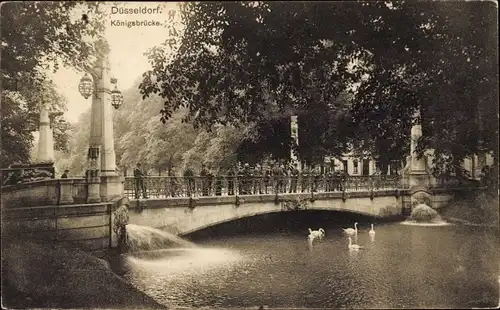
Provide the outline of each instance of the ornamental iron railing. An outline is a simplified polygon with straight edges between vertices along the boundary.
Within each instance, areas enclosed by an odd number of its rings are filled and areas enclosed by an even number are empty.
[[[306,177],[300,176],[267,177],[241,176],[224,176],[202,177],[198,176],[188,177],[160,176],[145,176],[141,178],[126,177],[124,187],[126,196],[132,199],[147,198],[165,198],[182,197],[248,195],[296,193],[327,192],[345,192],[388,190],[401,188],[401,176],[357,176],[337,177],[315,176]]]

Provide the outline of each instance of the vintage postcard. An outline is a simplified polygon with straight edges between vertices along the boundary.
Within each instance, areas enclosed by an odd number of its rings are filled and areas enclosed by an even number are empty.
[[[498,155],[498,5],[495,1],[310,1],[170,2],[6,1],[0,5],[1,133],[2,307],[8,309],[193,309],[369,309],[498,308],[500,297]]]

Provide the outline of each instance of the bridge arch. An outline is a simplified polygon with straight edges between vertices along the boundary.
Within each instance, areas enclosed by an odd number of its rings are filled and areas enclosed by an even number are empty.
[[[241,216],[237,216],[219,220],[204,224],[178,233],[183,236],[188,235],[199,232],[206,229],[233,222],[246,219],[268,215],[288,215],[291,213],[311,213],[322,212],[334,214],[343,213],[352,215],[354,217],[357,215],[364,217],[371,218],[378,220],[382,219],[383,217],[379,215],[375,215],[369,212],[355,211],[338,208],[334,209],[310,208],[306,209],[294,210],[289,211],[279,210],[267,210],[263,212],[254,213],[248,214]]]
[[[290,212],[292,207],[283,202],[275,203],[272,199],[268,201],[251,201],[247,198],[245,202],[239,205],[234,204],[234,201],[223,203],[219,201],[203,204],[199,203],[194,208],[184,205],[168,206],[165,202],[147,206],[142,209],[129,212],[129,223],[163,229],[179,235],[186,235],[214,226],[237,220],[260,215]],[[370,217],[379,218],[388,216],[386,211],[389,207],[394,215],[400,213],[398,198],[394,196],[381,196],[372,198],[368,197],[359,197],[346,199],[336,198],[316,200],[302,205],[298,211],[321,211],[344,212]]]

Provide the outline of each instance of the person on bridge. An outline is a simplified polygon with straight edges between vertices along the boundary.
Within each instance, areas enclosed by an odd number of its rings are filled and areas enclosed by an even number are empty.
[[[274,163],[273,162],[271,170],[272,182],[274,192],[273,193],[275,194],[279,192],[280,180],[282,176],[281,173],[280,169],[278,164]]]
[[[268,166],[266,166],[264,173],[264,177],[263,175],[264,181],[264,193],[267,194],[268,194],[268,190],[269,186],[272,186],[272,171],[270,167]]]
[[[236,182],[237,182],[238,193],[236,194],[241,195],[244,193],[244,169],[241,164],[238,164],[236,172],[237,174]]]
[[[228,195],[234,195],[235,177],[235,171],[234,166],[231,166],[227,171],[226,175],[227,175],[228,193]]]
[[[177,195],[178,187],[176,175],[175,170],[176,169],[172,167],[172,168],[168,170],[169,183],[168,186],[169,190],[168,192],[171,198],[172,197],[176,197]]]
[[[333,174],[331,170],[332,169],[327,169],[329,170],[325,171],[325,190],[326,192],[330,192],[333,191]]]
[[[262,165],[257,164],[255,168],[253,170],[253,194],[263,194],[262,186],[263,184],[263,170],[261,166]]]
[[[294,163],[292,167],[290,169],[290,176],[291,180],[290,185],[290,193],[296,193],[297,191],[297,185],[299,173],[299,171],[297,168],[297,163]]]
[[[242,179],[243,185],[243,195],[247,195],[251,194],[252,186],[253,173],[253,169],[251,169],[248,163],[245,163],[243,170],[243,181]]]
[[[208,165],[207,174],[207,182],[208,194],[209,196],[214,194],[214,185],[215,175],[213,170],[210,165],[209,167]]]
[[[208,196],[209,189],[208,182],[209,181],[208,176],[208,171],[206,168],[205,164],[202,164],[200,173],[200,177],[202,186],[202,195],[204,196]]]
[[[339,178],[338,185],[337,187],[339,191],[344,191],[344,185],[347,181],[347,179],[349,175],[346,170],[340,170],[339,173]]]
[[[64,172],[61,177],[62,178],[68,178],[69,170],[64,170]]]
[[[194,173],[190,166],[189,167],[188,165],[184,171],[183,175],[186,188],[186,193],[187,197],[189,197],[194,193],[195,189],[195,182]]]
[[[306,167],[302,170],[301,175],[301,190],[302,192],[306,192],[310,190],[310,169],[307,167]]]
[[[222,190],[223,184],[222,180],[223,178],[221,169],[218,169],[214,177],[215,178],[214,185],[214,192],[215,196],[221,196],[222,194]]]
[[[279,169],[280,173],[279,184],[279,193],[286,193],[287,189],[288,181],[288,172],[284,164],[281,164]]]
[[[144,183],[144,175],[141,169],[141,164],[137,162],[137,166],[134,170],[135,188],[135,198],[139,200],[140,194],[141,189],[142,191],[143,197],[144,199],[148,199],[147,195],[147,191],[146,187]]]
[[[316,193],[321,185],[321,182],[323,178],[323,175],[320,167],[319,166],[315,168],[313,172],[313,186],[312,191]]]

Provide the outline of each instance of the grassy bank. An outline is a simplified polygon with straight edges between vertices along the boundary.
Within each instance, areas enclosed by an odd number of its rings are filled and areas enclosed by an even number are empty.
[[[483,192],[476,195],[468,194],[470,195],[463,195],[456,197],[446,206],[439,210],[441,216],[455,222],[468,223],[475,225],[498,227],[499,225],[499,201],[498,196],[487,192]]]
[[[70,308],[155,309],[164,308],[149,297],[113,273],[109,268],[107,262],[80,250],[53,244],[47,244],[24,240],[2,241],[2,308]]]

